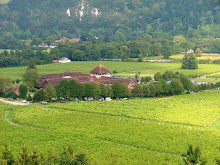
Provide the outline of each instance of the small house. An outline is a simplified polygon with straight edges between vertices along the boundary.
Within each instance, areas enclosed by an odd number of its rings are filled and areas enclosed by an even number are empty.
[[[72,61],[66,57],[61,58],[59,61],[58,59],[59,63],[68,63]]]

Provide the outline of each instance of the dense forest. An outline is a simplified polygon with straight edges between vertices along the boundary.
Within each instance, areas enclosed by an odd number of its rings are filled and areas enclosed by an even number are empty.
[[[111,1],[97,0],[43,0],[45,1],[37,0],[33,1],[25,0],[10,0],[9,3],[0,5],[0,48],[6,47],[8,39],[16,43],[16,40],[25,40],[37,38],[40,38],[45,41],[53,41],[64,37],[71,38],[78,38],[82,35],[84,35],[88,41],[98,40],[102,41],[107,35],[110,41],[121,42],[131,41],[144,36],[146,33],[150,35],[154,38],[163,38],[172,39],[172,36],[181,35],[187,38],[190,38],[196,36],[219,38],[220,36],[220,0],[193,0],[189,1],[183,0],[118,0]]]

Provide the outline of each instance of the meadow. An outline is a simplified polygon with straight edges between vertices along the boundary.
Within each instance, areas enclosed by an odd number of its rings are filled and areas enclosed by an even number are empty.
[[[209,54],[211,55],[207,54],[203,54],[201,57],[197,57],[197,60],[212,60],[210,61],[216,60],[220,60],[220,55],[218,54]],[[184,56],[184,54],[176,54],[178,55],[174,55],[170,56],[170,59],[178,60],[182,60]]]
[[[220,72],[220,65],[216,64],[200,64],[198,69],[194,70],[186,69],[181,69],[181,63],[165,63],[143,62],[129,62],[107,61],[82,61],[78,62],[74,62],[62,64],[61,63],[57,64],[38,65],[37,67],[39,74],[59,73],[66,72],[74,72],[79,71],[85,73],[90,73],[91,70],[100,64],[104,65],[108,69],[113,72],[114,70],[118,72],[114,74],[116,75],[124,76],[126,77],[131,76],[135,76],[136,73],[140,73],[140,76],[152,76],[157,72],[164,72],[167,70],[175,72],[180,72],[185,74],[186,75],[191,76],[195,75],[199,76],[212,73]],[[18,67],[0,68],[0,77],[9,77],[13,80],[16,80],[17,78],[21,79],[27,67],[25,66],[23,67]]]
[[[206,159],[210,165],[216,163],[215,158],[220,158],[219,147],[219,140],[220,136],[218,120],[220,113],[220,103],[218,98],[220,97],[220,91],[214,92],[203,92],[189,95],[175,96],[171,98],[161,99],[135,99],[127,101],[98,102],[98,101],[62,104],[60,103],[44,105],[16,106],[0,104],[0,115],[3,116],[0,121],[1,134],[0,135],[0,149],[1,151],[5,142],[9,144],[16,154],[20,152],[20,148],[24,142],[32,149],[35,145],[38,151],[45,152],[52,147],[56,148],[55,152],[59,152],[60,149],[67,144],[72,145],[76,152],[85,152],[90,161],[90,164],[183,164],[181,154],[186,152],[189,143],[195,147],[199,146],[202,153],[202,158]]]
[[[6,4],[11,0],[0,0],[0,4]]]

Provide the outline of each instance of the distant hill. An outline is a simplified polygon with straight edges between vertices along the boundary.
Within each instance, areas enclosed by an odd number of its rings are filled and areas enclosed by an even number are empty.
[[[8,4],[8,0],[1,0],[0,3],[7,3],[7,4],[0,5],[0,36],[10,31],[16,39],[25,39],[39,37],[44,40],[49,36],[55,36],[55,38],[68,37],[79,37],[83,34],[90,40],[95,39],[95,36],[102,39],[108,35],[111,41],[124,41],[133,40],[143,36],[147,33],[155,37],[162,37],[168,38],[180,34],[190,37],[196,29],[201,36],[220,37],[220,0],[192,0],[188,1],[184,0],[118,0],[111,1],[101,0],[32,0],[11,0]]]

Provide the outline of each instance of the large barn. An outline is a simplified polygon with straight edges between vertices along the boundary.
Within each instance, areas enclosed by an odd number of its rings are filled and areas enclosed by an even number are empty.
[[[123,83],[127,85],[129,89],[133,89],[131,88],[137,83],[135,79],[133,78],[116,78],[111,76],[111,71],[110,71],[102,65],[99,65],[90,72],[90,74],[84,74],[80,72],[67,72],[55,74],[46,74],[41,76],[40,81],[41,87],[44,89],[50,84],[54,86],[58,85],[62,80],[75,80],[76,82],[85,83],[98,83],[98,84],[102,83],[106,85],[111,85],[115,82]]]

